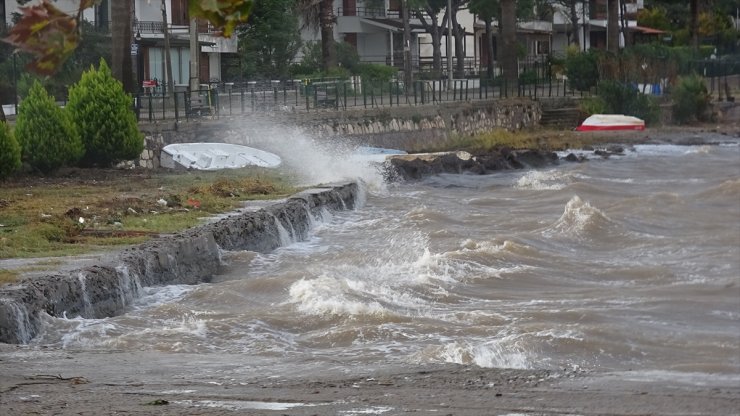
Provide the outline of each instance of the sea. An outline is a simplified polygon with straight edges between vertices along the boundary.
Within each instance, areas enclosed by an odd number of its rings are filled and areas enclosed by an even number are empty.
[[[309,178],[305,180],[346,179],[361,181],[359,205],[352,211],[326,212],[314,218],[309,239],[296,241],[288,228],[282,247],[268,253],[223,252],[223,269],[210,283],[142,288],[139,298],[121,315],[102,319],[44,317],[43,331],[32,342],[32,347],[98,351],[152,351],[175,354],[196,352],[204,357],[247,356],[269,368],[338,368],[371,369],[385,366],[404,368],[449,363],[490,368],[628,371],[650,378],[679,378],[698,381],[719,377],[737,377],[740,372],[740,147],[736,139],[710,145],[638,144],[626,148],[624,155],[605,158],[590,156],[584,163],[562,163],[545,168],[504,171],[490,175],[442,174],[411,182],[385,182],[378,166],[351,161],[345,169],[331,169],[343,177]],[[316,160],[323,167],[337,156]]]

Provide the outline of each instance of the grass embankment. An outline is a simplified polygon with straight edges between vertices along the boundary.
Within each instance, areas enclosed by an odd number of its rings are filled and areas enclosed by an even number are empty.
[[[60,172],[54,177],[20,177],[0,184],[0,259],[17,258],[52,257],[95,252],[118,246],[139,243],[156,235],[176,232],[202,223],[204,217],[233,210],[247,200],[280,198],[296,192],[287,179],[274,172],[251,168],[216,172],[180,172],[100,170],[87,170],[77,169]],[[23,269],[13,270],[0,270],[0,283],[10,281]]]
[[[455,136],[438,146],[424,149],[425,152],[464,150],[474,153],[485,153],[495,149],[506,147],[514,149],[534,149],[550,151],[557,151],[571,149],[579,149],[589,146],[602,145],[615,142],[624,143],[644,141],[644,135],[637,132],[610,132],[606,133],[592,132],[580,132],[564,130],[556,130],[536,129],[513,132],[502,129],[474,136]]]

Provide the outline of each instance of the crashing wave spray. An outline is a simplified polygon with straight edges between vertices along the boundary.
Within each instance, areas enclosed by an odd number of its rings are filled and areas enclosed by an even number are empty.
[[[276,124],[274,120],[253,118],[231,126],[233,129],[228,131],[225,140],[230,143],[252,146],[275,153],[281,157],[283,165],[294,172],[300,185],[311,185],[348,180],[361,180],[374,190],[384,190],[384,181],[377,158],[364,157],[356,152],[356,147],[349,139],[335,138],[320,138],[311,136],[306,130],[296,126]]]

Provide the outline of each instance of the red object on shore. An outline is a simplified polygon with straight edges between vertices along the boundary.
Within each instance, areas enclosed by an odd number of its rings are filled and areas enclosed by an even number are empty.
[[[637,117],[613,114],[596,114],[587,118],[580,126],[576,128],[576,131],[597,131],[620,130],[634,130],[641,131],[645,129],[645,122]]]

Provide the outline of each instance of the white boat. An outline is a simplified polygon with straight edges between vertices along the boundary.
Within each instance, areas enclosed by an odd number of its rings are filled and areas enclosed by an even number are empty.
[[[643,120],[636,117],[616,114],[594,114],[587,118],[580,126],[575,129],[578,131],[593,131],[616,130],[645,130],[645,123]]]
[[[270,168],[279,166],[282,162],[279,156],[265,151],[241,145],[222,143],[183,143],[166,145],[162,150],[160,163],[162,167],[172,168],[181,167],[199,170],[209,170],[232,169],[253,166],[266,167]]]

